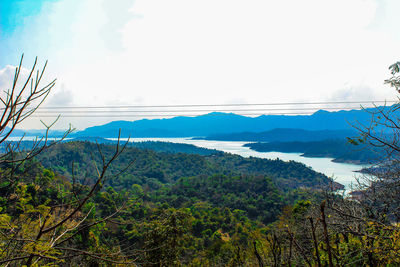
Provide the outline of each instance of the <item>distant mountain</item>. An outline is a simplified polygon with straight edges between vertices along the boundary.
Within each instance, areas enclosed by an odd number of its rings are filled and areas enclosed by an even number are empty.
[[[85,136],[108,137],[117,137],[119,129],[121,129],[121,137],[190,137],[197,136],[204,137],[214,135],[237,133],[250,132],[258,133],[272,130],[278,128],[304,129],[310,131],[335,130],[353,130],[352,125],[358,122],[368,125],[371,117],[369,113],[363,110],[356,110],[331,112],[320,110],[311,115],[299,115],[295,116],[287,115],[264,115],[257,117],[248,117],[231,113],[222,113],[216,112],[195,117],[177,117],[165,119],[145,119],[134,121],[114,121],[104,125],[90,127],[82,131],[73,133],[68,137],[81,137]],[[12,135],[19,136],[25,132],[28,136],[36,136],[45,133],[39,130],[16,130]],[[49,136],[60,136],[63,131],[52,131]],[[372,111],[375,109],[366,109]]]
[[[276,128],[290,128],[305,129],[310,131],[333,130],[353,130],[352,125],[358,122],[367,124],[370,120],[370,114],[363,110],[356,110],[331,112],[320,110],[311,115],[299,115],[295,116],[285,115],[263,115],[255,118],[238,115],[231,113],[220,113],[216,112],[195,117],[177,117],[166,119],[156,119],[150,120],[146,119],[135,121],[116,121],[103,125],[88,128],[73,135],[77,136],[89,136],[116,137],[120,128],[122,137],[180,137],[203,136],[243,132],[260,132],[269,131]],[[372,112],[373,109],[366,109]]]
[[[258,133],[254,132],[246,132],[225,134],[221,134],[211,135],[201,139],[207,140],[230,141],[242,141],[265,142],[270,142],[279,141],[283,142],[298,141],[306,142],[307,141],[317,141],[329,139],[340,139],[357,135],[357,131],[353,129],[339,130],[326,130],[312,131],[301,129],[295,129],[279,128],[268,131]]]
[[[18,129],[14,129],[11,134],[10,136],[13,137],[19,137],[23,136],[30,137],[42,137],[46,134],[46,130],[42,129],[32,129],[28,130]],[[64,135],[65,131],[61,130],[51,130],[48,132],[48,136],[55,137],[61,137]],[[5,132],[4,130],[5,133],[9,131],[10,127],[6,127]]]

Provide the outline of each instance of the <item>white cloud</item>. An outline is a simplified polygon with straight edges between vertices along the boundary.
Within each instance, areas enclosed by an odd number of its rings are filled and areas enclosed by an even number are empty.
[[[28,80],[31,70],[23,67],[21,67],[17,81],[17,82],[14,88],[13,99],[15,100],[20,92],[25,88],[20,101],[24,101],[30,95],[31,81],[36,79],[36,71],[32,74],[30,82]],[[12,91],[13,87],[14,79],[17,66],[8,65],[1,69],[0,70],[0,95],[3,100],[7,100],[7,94]],[[32,117],[17,126],[17,128],[25,127],[28,128],[43,128],[39,118],[35,116],[30,116]],[[39,98],[38,100],[31,102],[27,109],[32,108],[39,104],[39,103],[42,98]],[[46,83],[47,78],[43,78],[44,82],[40,84],[42,88]],[[0,103],[0,107],[4,107],[4,104]],[[68,124],[64,124],[63,128],[65,128],[65,125],[68,126]]]
[[[64,86],[66,85],[61,85],[60,89],[58,90],[53,90],[53,91],[48,100],[47,102],[46,100],[45,106],[56,107],[62,107],[69,106],[73,103],[74,95],[73,97],[73,92],[69,90]]]
[[[370,87],[366,85],[362,85],[354,86],[347,85],[346,87],[340,90],[335,91],[329,100],[334,101],[364,101],[382,99],[381,96]]]
[[[339,92],[360,86],[371,89],[370,97],[393,98],[395,92],[383,85],[383,80],[388,77],[387,67],[397,59],[400,40],[397,27],[400,23],[400,18],[392,11],[400,9],[400,3],[395,0],[288,0],[276,1],[254,0],[137,0],[133,2],[126,0],[120,6],[114,1],[83,0],[79,1],[62,0],[55,3],[48,3],[44,15],[38,20],[50,26],[39,34],[38,56],[43,51],[46,57],[50,59],[50,77],[55,76],[74,94],[73,105],[100,105],[118,103],[138,103],[139,98],[142,105],[164,104],[198,104],[202,103],[322,101],[347,95]],[[83,120],[77,127],[85,127]],[[359,93],[351,93],[355,99]]]
[[[6,99],[6,92],[12,89],[16,72],[16,70],[18,66],[6,65],[4,68],[0,69],[0,94],[3,99]],[[25,91],[26,93],[22,95],[24,96],[28,94],[29,94],[30,85],[30,81],[28,84],[27,82],[28,76],[29,78],[30,71],[29,69],[22,67],[21,68],[17,77],[17,81],[15,85],[14,91],[14,95],[18,94],[26,84]]]
[[[114,1],[103,1],[103,7],[107,17],[106,22],[102,29],[100,30],[100,34],[108,48],[112,50],[119,50],[123,49],[121,40],[122,34],[122,29],[125,25],[131,18],[131,14],[129,12],[130,7],[134,4],[134,0],[119,0],[117,5]]]
[[[15,66],[8,65],[1,69],[0,70],[0,89],[2,92],[11,88],[14,77],[15,71]]]

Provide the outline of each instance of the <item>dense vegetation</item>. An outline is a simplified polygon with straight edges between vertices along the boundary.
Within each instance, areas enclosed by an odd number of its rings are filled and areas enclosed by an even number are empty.
[[[364,178],[356,199],[349,199],[334,192],[338,185],[300,163],[241,157],[224,153],[198,154],[191,148],[185,147],[189,153],[173,153],[183,148],[170,144],[161,152],[114,143],[101,144],[84,141],[44,144],[33,142],[31,151],[22,142],[6,145],[0,157],[0,265],[9,266],[259,266],[400,266],[400,260],[400,186],[398,162],[400,155],[398,112],[400,105],[374,111],[371,126],[357,125],[361,137],[349,140],[355,145],[367,144],[381,149],[381,164],[372,175]],[[35,100],[44,100],[55,81],[40,89],[38,85],[43,72],[37,72],[37,77],[31,79],[35,69],[35,64],[27,81],[19,92],[16,88],[20,67],[16,71],[13,88],[5,93],[9,96],[2,101],[5,107],[0,125],[1,146],[16,126],[38,108],[26,109]],[[393,75],[388,81],[400,94],[400,61],[390,67]],[[22,96],[29,81],[31,90],[26,98]],[[374,130],[383,128],[392,131],[390,135]],[[150,144],[155,148],[161,148],[162,144]],[[319,112],[320,119],[324,118],[324,113]]]
[[[177,153],[195,154],[202,155],[210,155],[218,153],[219,151],[214,149],[210,149],[199,147],[189,144],[177,143],[161,141],[137,141],[133,142],[129,142],[127,146],[143,149],[153,150],[158,152]],[[117,140],[112,140],[99,137],[77,137],[67,141],[67,142],[76,141],[83,141],[96,142],[102,144],[117,144]]]
[[[139,142],[130,142],[127,146],[143,149],[154,150],[152,151],[171,153],[182,153],[204,155],[210,155],[215,154],[220,152],[213,149],[208,149],[199,147],[189,144],[174,143],[170,142],[150,141],[141,141]],[[12,146],[18,145],[19,149],[23,150],[23,149],[27,150],[31,149],[35,141],[21,140],[23,141],[15,141],[5,142],[0,145],[0,152],[3,153],[7,150],[7,147]],[[77,138],[62,140],[63,142],[86,141],[94,143],[114,145],[117,144],[117,141],[103,138],[99,137],[81,137]],[[49,141],[50,145],[53,141]]]
[[[338,162],[343,162],[359,164],[367,164],[375,162],[379,159],[379,148],[370,149],[365,146],[359,145],[360,146],[355,146],[346,139],[333,139],[329,140],[302,142],[297,141],[291,142],[281,142],[259,143],[251,143],[244,145],[254,150],[261,152],[272,152],[270,151],[293,153],[302,153],[302,156],[307,157],[322,157],[333,158],[333,161]]]
[[[321,185],[330,183],[327,178],[298,163],[244,158],[222,153],[210,156],[164,153],[127,147],[123,154],[115,160],[109,170],[111,174],[104,178],[103,190],[96,190],[93,198],[82,207],[82,213],[88,213],[83,225],[72,219],[69,224],[77,228],[64,241],[54,244],[50,236],[43,236],[41,247],[17,249],[13,252],[22,254],[39,250],[46,255],[42,262],[49,262],[60,254],[70,262],[83,262],[85,266],[96,262],[109,264],[135,258],[139,262],[149,265],[155,261],[167,267],[175,262],[209,265],[222,265],[228,262],[243,261],[247,246],[254,240],[262,240],[266,225],[276,220],[284,206],[297,200],[315,195],[313,183]],[[2,180],[1,192],[2,228],[10,233],[18,229],[37,229],[41,217],[50,212],[57,223],[57,214],[64,211],[54,208],[66,202],[71,202],[88,192],[95,181],[96,165],[101,164],[101,155],[110,158],[117,145],[103,144],[98,146],[94,143],[77,141],[53,145],[41,153],[38,158],[26,161],[18,167],[3,163],[2,168],[4,174],[10,172],[21,178],[15,183]],[[64,251],[64,246],[78,248],[87,252],[75,257],[71,251]],[[26,231],[18,234],[19,240],[33,238],[35,231]],[[134,164],[122,174],[116,175],[132,162]],[[111,220],[101,221],[118,211]],[[6,225],[11,223],[17,228],[8,229]],[[34,220],[28,219],[31,214],[36,214]],[[299,187],[310,187],[311,191],[305,190]],[[115,254],[119,248],[124,252]],[[241,256],[236,259],[238,249]],[[99,147],[103,153],[96,153]],[[2,241],[7,242],[7,236]],[[108,244],[114,244],[112,249]]]
[[[76,141],[55,145],[42,152],[38,158],[25,161],[19,167],[9,163],[2,163],[1,204],[0,226],[3,232],[1,250],[6,251],[9,243],[15,248],[0,259],[15,258],[19,255],[38,255],[41,264],[56,262],[61,265],[123,265],[162,266],[180,265],[199,266],[253,266],[265,264],[269,266],[294,265],[322,266],[332,264],[348,264],[355,267],[362,263],[376,266],[384,263],[397,263],[399,230],[391,226],[391,220],[376,209],[367,217],[359,203],[346,200],[337,195],[310,186],[313,180],[321,180],[325,185],[328,180],[302,165],[292,162],[272,161],[253,158],[247,159],[237,156],[222,153],[210,156],[204,156],[180,153],[176,154],[127,147],[125,153],[115,160],[104,183],[82,207],[83,224],[76,218],[71,218],[61,231],[68,232],[62,238],[54,240],[51,234],[44,234],[34,247],[24,240],[34,239],[43,218],[48,217],[48,223],[58,222],[58,216],[69,211],[58,208],[83,197],[92,188],[96,170],[93,160],[99,165],[102,157],[110,158],[117,145],[98,145],[88,142]],[[124,174],[116,175],[133,160],[133,165]],[[16,182],[6,181],[12,169],[12,175],[19,178]],[[289,183],[289,178],[297,175],[310,178],[296,179]],[[95,152],[100,148],[101,154]]]
[[[195,146],[190,144],[174,143],[170,142],[150,141],[146,141],[144,142],[135,142],[130,145],[133,147],[151,150],[159,152],[176,153],[196,154],[201,155],[211,155],[220,152],[216,150],[203,148]]]
[[[106,183],[117,189],[128,188],[134,184],[144,185],[153,189],[159,188],[163,184],[172,183],[183,177],[191,177],[200,175],[209,176],[217,174],[232,175],[259,175],[271,178],[274,183],[284,191],[301,187],[317,188],[324,185],[328,185],[330,181],[325,175],[315,172],[301,163],[292,161],[288,162],[250,157],[246,158],[236,155],[221,152],[207,156],[182,153],[158,153],[148,149],[144,150],[128,146],[124,151],[124,155],[116,159],[109,170],[110,176]],[[95,143],[78,141],[57,144],[49,148],[38,156],[38,160],[46,167],[62,175],[72,177],[72,170],[76,179],[83,182],[96,172],[94,161],[98,166],[101,162],[100,154],[96,153],[98,148]],[[106,155],[111,155],[115,149],[115,145],[100,144],[101,151]],[[122,170],[131,165],[127,170],[115,177],[115,175]]]

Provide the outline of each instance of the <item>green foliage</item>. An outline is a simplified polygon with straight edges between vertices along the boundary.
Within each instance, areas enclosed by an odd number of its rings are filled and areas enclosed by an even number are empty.
[[[208,156],[162,153],[130,148],[124,158],[116,161],[103,185],[83,207],[79,216],[70,219],[59,231],[67,231],[65,236],[68,240],[65,245],[88,253],[67,261],[62,260],[72,254],[54,245],[50,234],[45,235],[36,241],[27,243],[14,253],[42,255],[40,264],[59,264],[112,265],[112,262],[98,259],[92,255],[117,255],[110,258],[117,263],[127,259],[139,262],[144,266],[256,266],[261,262],[268,266],[290,265],[297,266],[307,265],[307,260],[317,267],[317,254],[322,265],[329,265],[329,257],[320,215],[315,203],[319,203],[323,198],[318,186],[312,184],[325,184],[326,178],[297,163],[247,158],[226,154],[216,154]],[[97,167],[92,163],[101,161],[94,153],[95,145],[85,142],[72,142],[53,147],[39,158],[49,169],[44,168],[38,161],[30,161],[23,164],[12,173],[21,178],[17,184],[4,179],[0,181],[0,230],[4,233],[12,233],[18,230],[19,239],[34,239],[43,218],[47,216],[50,224],[60,220],[60,215],[69,211],[53,208],[62,203],[71,202],[88,192]],[[345,232],[334,226],[338,215],[327,209],[326,215],[330,248],[334,255],[334,264],[354,266],[373,263],[377,266],[400,264],[397,260],[400,241],[398,227],[374,223],[370,221],[358,222],[358,234]],[[313,218],[317,242],[318,254],[315,249],[309,218]],[[113,145],[101,145],[105,158],[109,157],[114,149]],[[118,176],[113,176],[129,165],[130,160],[136,160],[132,168]],[[0,241],[0,250],[5,251],[10,240],[4,237]],[[2,166],[1,172],[6,175],[9,166]],[[339,196],[334,196],[333,201],[345,201]],[[74,178],[69,167],[74,162]]]
[[[162,195],[157,191],[154,197],[159,201],[165,201],[177,207],[186,207],[200,201],[207,201],[216,206],[221,207],[227,207],[233,210],[243,210],[248,217],[252,219],[256,219],[264,223],[268,223],[274,221],[285,203],[281,194],[273,183],[269,178],[261,176],[237,176],[215,175],[209,177],[199,176],[188,178],[181,178]]]
[[[244,175],[267,176],[280,188],[285,191],[301,187],[309,187],[314,188],[329,185],[329,180],[325,175],[315,172],[303,164],[295,162],[286,162],[279,160],[272,160],[256,158],[244,158],[240,156],[224,153],[220,153],[207,156],[180,153],[176,154],[168,153],[159,153],[149,150],[143,150],[129,147],[124,152],[124,156],[117,158],[110,170],[110,178],[106,180],[106,184],[118,190],[129,188],[134,184],[141,185],[144,190],[156,190],[161,188],[163,184],[173,183],[181,177],[191,177],[200,175],[209,176],[222,174],[239,176]],[[77,180],[82,183],[88,183],[92,174],[96,173],[95,162],[98,166],[101,162],[100,156],[96,155],[97,149],[96,144],[85,142],[68,142],[51,147],[39,155],[40,162],[46,167],[68,177],[72,177],[72,169]],[[111,155],[116,148],[112,145],[101,144],[101,148],[106,157]],[[133,161],[133,165],[121,174],[120,171],[125,169]]]
[[[385,82],[393,87],[399,92],[400,86],[400,78],[399,74],[400,66],[400,62],[395,62],[397,63],[392,64],[389,68],[391,72],[392,76],[392,77],[386,80],[385,81]]]

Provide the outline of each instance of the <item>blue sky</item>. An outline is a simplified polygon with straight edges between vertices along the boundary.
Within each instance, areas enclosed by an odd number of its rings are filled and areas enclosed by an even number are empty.
[[[2,0],[0,3],[0,45],[1,49],[0,60],[0,65],[15,64],[15,60],[20,57],[21,51],[25,50],[29,51],[33,49],[23,43],[27,41],[28,37],[24,38],[21,34],[30,32],[33,36],[40,26],[36,25],[36,19],[42,15],[42,7],[45,2],[57,1],[55,0]]]
[[[37,55],[42,63],[49,59],[47,74],[48,79],[57,78],[58,82],[46,104],[51,106],[80,105],[157,105],[289,102],[336,101],[370,99],[393,99],[396,95],[391,88],[383,85],[383,81],[389,74],[387,67],[392,63],[399,60],[400,34],[398,30],[400,1],[396,0],[228,0],[51,0],[10,1],[2,0],[0,4],[0,87],[9,79],[11,66],[17,65],[21,53],[25,53],[25,65],[28,69]],[[108,119],[74,119],[70,121],[66,119],[63,123],[71,122],[79,128],[106,122]]]
[[[19,0],[15,1],[16,0],[5,0],[0,2],[0,28],[2,36],[6,37],[10,37],[17,29],[23,27],[23,22],[27,17],[36,16],[40,14],[41,9],[43,1],[40,0],[36,1],[31,1],[27,0],[23,1]]]

